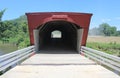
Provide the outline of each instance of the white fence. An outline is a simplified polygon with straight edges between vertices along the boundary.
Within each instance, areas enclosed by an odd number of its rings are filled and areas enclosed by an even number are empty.
[[[119,72],[120,74],[120,57],[119,57],[112,55],[99,51],[89,48],[82,46],[81,49],[81,53],[82,53],[86,56],[104,65],[108,66],[108,67],[113,69],[114,70]]]
[[[13,52],[0,56],[0,71],[4,71],[8,68],[19,63],[25,59],[29,57],[34,54],[35,50],[34,52],[34,46],[32,46],[19,50]]]

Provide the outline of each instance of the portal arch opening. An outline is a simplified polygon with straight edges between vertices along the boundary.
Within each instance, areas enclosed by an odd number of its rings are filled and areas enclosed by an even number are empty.
[[[79,45],[81,44],[80,41],[78,43],[78,30],[83,28],[81,28],[81,27],[73,23],[66,21],[52,21],[48,22],[41,26],[36,29],[38,33],[38,36],[34,38],[38,38],[34,40],[36,40],[36,43],[34,44],[37,44],[37,49],[39,52],[43,52],[48,51],[54,53],[74,53],[72,52],[76,53],[78,52],[77,50],[79,49],[76,49],[81,47],[77,45],[79,44]]]
[[[51,32],[51,38],[62,38],[62,32],[58,30],[55,30]]]

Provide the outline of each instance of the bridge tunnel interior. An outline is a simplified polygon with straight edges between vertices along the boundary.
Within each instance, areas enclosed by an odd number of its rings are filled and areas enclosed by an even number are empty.
[[[77,26],[76,24],[70,22],[62,21],[50,21],[52,22],[48,22],[43,25],[39,26],[36,30],[37,31],[37,35],[35,36],[36,44],[37,48],[39,52],[46,52],[44,51],[48,52],[48,51],[52,53],[68,52],[69,53],[77,53],[77,51],[81,41],[82,33],[81,33],[77,31],[83,29],[79,27],[81,26]],[[78,34],[81,35],[81,36],[78,36]]]

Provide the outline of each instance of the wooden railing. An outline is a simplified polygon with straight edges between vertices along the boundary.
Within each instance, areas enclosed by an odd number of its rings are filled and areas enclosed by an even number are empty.
[[[119,57],[112,55],[99,51],[89,48],[82,46],[81,49],[81,54],[83,54],[88,57],[100,63],[101,64],[102,64],[108,67],[114,69],[112,70],[116,71],[120,73],[120,57]]]
[[[14,66],[24,60],[29,57],[35,53],[34,48],[34,46],[31,46],[29,47],[15,51],[4,55],[0,56],[0,72],[6,71],[6,69],[8,69],[10,67]]]

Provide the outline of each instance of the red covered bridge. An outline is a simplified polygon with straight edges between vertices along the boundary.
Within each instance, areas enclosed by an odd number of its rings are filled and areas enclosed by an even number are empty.
[[[81,13],[65,12],[40,12],[36,13],[26,13],[28,19],[28,23],[30,36],[30,41],[31,45],[35,45],[36,49],[36,51],[39,51],[43,49],[55,49],[55,48],[71,50],[78,51],[79,53],[80,47],[81,45],[85,46],[86,45],[86,41],[88,33],[90,21],[92,14],[86,13]],[[61,33],[58,33],[59,37],[54,37],[54,31],[57,31]]]
[[[0,57],[0,72],[2,71],[3,72],[16,65],[17,66],[0,76],[0,78],[50,78],[120,78],[117,74],[120,74],[120,58],[113,55],[107,54],[103,52],[99,51],[89,48],[85,47],[87,38],[90,20],[92,14],[82,13],[77,13],[57,12],[48,12],[46,13],[27,13],[29,27],[30,35],[31,45],[34,45],[23,49],[1,56]],[[101,66],[104,66],[108,68],[110,68],[110,70],[107,69]],[[89,58],[87,58],[82,55],[80,55],[83,54]],[[34,53],[36,52],[41,52],[39,53]],[[78,53],[76,52],[80,52],[81,54],[80,54]],[[18,65],[16,64],[20,64],[21,65]],[[115,73],[111,72],[114,71]],[[89,60],[92,59],[94,60]]]

